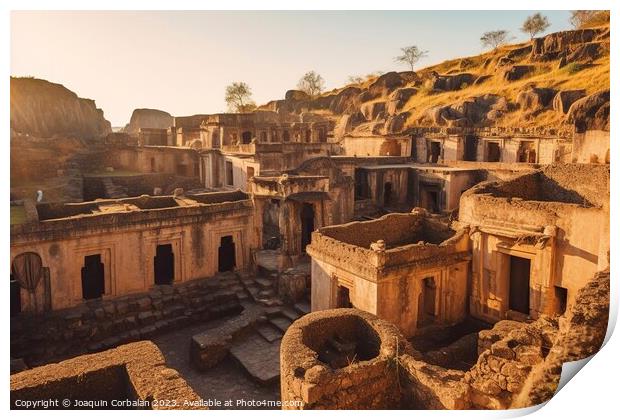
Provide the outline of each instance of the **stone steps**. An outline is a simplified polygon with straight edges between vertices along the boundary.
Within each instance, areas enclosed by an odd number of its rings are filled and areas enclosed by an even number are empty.
[[[284,316],[278,316],[273,318],[272,318],[268,321],[277,328],[284,333],[292,323],[292,321],[288,318]]]
[[[279,357],[280,341],[278,338],[272,342],[267,341],[263,336],[256,332],[254,332],[241,341],[232,346],[230,353],[233,358],[253,380],[263,385],[270,385],[275,383],[279,380],[280,374]]]
[[[261,336],[270,343],[275,341],[281,338],[283,334],[280,329],[274,326],[269,323],[264,323],[257,327],[256,332]]]
[[[305,301],[301,301],[303,302],[298,302],[294,305],[294,309],[302,315],[300,316],[302,316],[310,312],[310,303]]]

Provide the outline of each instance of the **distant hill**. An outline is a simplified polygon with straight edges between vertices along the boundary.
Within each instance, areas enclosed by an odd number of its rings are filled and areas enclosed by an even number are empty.
[[[173,117],[167,112],[155,109],[141,108],[143,109],[135,109],[131,116],[129,124],[126,125],[122,131],[132,134],[137,134],[140,128],[155,128],[164,129],[173,125]]]
[[[84,140],[89,140],[102,137],[111,132],[110,122],[105,119],[103,111],[97,107],[94,100],[81,98],[62,85],[35,78],[10,77],[10,125],[13,134],[25,134],[37,137],[46,138],[59,136],[64,137],[74,137]]]
[[[457,58],[414,72],[390,72],[336,89],[312,99],[300,91],[288,91],[283,100],[272,101],[259,108],[281,112],[314,112],[337,120],[337,132],[363,135],[400,133],[414,127],[494,127],[553,128],[560,132],[571,132],[576,127],[579,131],[587,129],[609,129],[610,27],[604,22],[602,26],[554,33],[520,44],[503,46],[477,56]]]

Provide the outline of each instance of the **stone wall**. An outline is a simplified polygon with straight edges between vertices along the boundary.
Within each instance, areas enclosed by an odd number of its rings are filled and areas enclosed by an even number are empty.
[[[577,133],[574,138],[572,153],[572,162],[579,163],[587,163],[610,164],[610,132],[602,130],[589,130],[583,133]]]
[[[157,333],[176,328],[183,327],[193,322],[209,320],[232,314],[240,313],[242,308],[234,290],[242,288],[235,275],[226,274],[171,286],[166,285],[154,286],[147,292],[118,298],[93,300],[67,310],[52,311],[40,314],[22,313],[11,318],[11,358],[23,358],[28,366],[34,366],[89,352],[95,352],[133,341],[149,338]]]
[[[152,342],[142,341],[99,353],[81,356],[55,364],[41,367],[12,375],[10,379],[10,397],[12,409],[24,408],[23,403],[32,404],[56,400],[57,406],[50,406],[51,409],[72,409],[85,407],[75,405],[75,401],[90,403],[97,408],[104,409],[133,408],[156,409],[207,409],[200,404],[200,398],[175,369],[166,368],[164,356]],[[65,405],[68,399],[69,405]],[[160,407],[159,401],[163,402]]]
[[[558,384],[563,363],[589,357],[599,350],[606,334],[609,312],[609,269],[597,274],[580,289],[574,301],[562,317],[542,317],[533,322],[499,321],[492,329],[479,331],[476,350],[476,340],[467,340],[478,354],[477,363],[466,371],[446,368],[429,362],[427,353],[423,355],[412,348],[395,326],[358,309],[339,309],[314,312],[296,321],[284,336],[281,349],[282,401],[301,401],[304,409],[361,409],[365,408],[462,409],[502,409],[527,407],[545,402],[553,396]],[[326,345],[335,338],[341,342],[347,342],[346,337],[379,344],[373,358],[350,362],[343,367],[335,367],[324,357]],[[380,365],[384,368],[381,374],[376,371]],[[365,336],[358,331],[362,330],[371,334]]]
[[[283,401],[300,401],[303,405],[286,408],[309,409],[379,409],[398,408],[400,404],[397,375],[397,357],[400,352],[411,351],[410,344],[402,338],[396,327],[365,312],[353,309],[337,309],[308,314],[291,325],[282,339],[280,358],[281,380],[281,397]],[[334,340],[352,345],[354,349],[339,367],[334,367],[335,361],[325,363],[330,357],[330,343]],[[332,355],[336,360],[343,355]]]

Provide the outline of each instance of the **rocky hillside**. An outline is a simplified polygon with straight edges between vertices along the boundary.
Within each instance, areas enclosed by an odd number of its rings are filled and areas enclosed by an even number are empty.
[[[559,132],[571,133],[574,127],[579,131],[590,129],[609,129],[609,63],[610,29],[606,26],[553,33],[526,43],[505,46],[477,56],[455,59],[414,72],[389,72],[359,84],[351,84],[313,98],[300,91],[288,91],[284,100],[273,101],[260,108],[281,112],[317,112],[328,116],[337,121],[336,135],[346,132],[363,135],[400,133],[414,127],[516,127],[552,129]]]
[[[110,122],[105,119],[103,111],[96,107],[94,100],[80,98],[73,92],[61,85],[34,78],[10,78],[10,123],[12,134],[26,134],[41,138],[58,137],[74,137],[84,140],[89,140],[102,137],[111,132]]]
[[[126,125],[122,131],[134,135],[138,132],[140,128],[155,128],[164,129],[173,125],[173,117],[167,112],[155,109],[148,109],[145,108],[141,109],[135,109],[131,116],[129,124]]]

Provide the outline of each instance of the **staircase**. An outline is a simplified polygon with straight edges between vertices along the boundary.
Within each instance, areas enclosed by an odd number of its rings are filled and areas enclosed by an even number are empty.
[[[307,307],[295,305],[295,307],[273,308],[266,309],[266,319],[256,325],[251,333],[234,343],[230,350],[231,356],[242,369],[255,381],[262,385],[270,385],[276,383],[280,376],[279,355],[281,338],[292,323],[297,319],[307,313],[303,311]]]
[[[277,271],[269,270],[259,266],[257,275],[256,277],[248,276],[242,279],[246,294],[255,302],[260,303],[268,307],[272,307],[279,306],[283,304],[282,300],[278,297],[277,288],[278,275]]]

